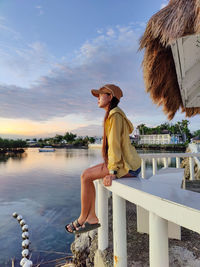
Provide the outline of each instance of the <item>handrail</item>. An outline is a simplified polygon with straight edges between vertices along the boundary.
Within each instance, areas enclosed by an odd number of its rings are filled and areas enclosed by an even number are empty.
[[[97,192],[98,204],[98,216],[102,226],[98,230],[98,248],[102,251],[108,247],[108,191],[112,192],[113,196],[113,225],[114,267],[127,267],[127,254],[126,247],[127,243],[126,234],[126,213],[125,204],[127,200],[147,210],[149,214],[150,266],[153,267],[169,267],[168,238],[168,221],[172,222],[197,232],[200,233],[200,227],[199,223],[200,219],[200,194],[174,187],[165,183],[153,182],[149,180],[137,178],[133,179],[127,178],[117,180],[113,180],[112,186],[108,187],[104,187],[100,179],[97,184],[98,188]],[[191,168],[195,156],[200,156],[200,153],[161,153],[159,154],[141,154],[143,169],[143,174],[145,174],[145,160],[150,157],[152,160],[154,171],[153,169],[154,175],[156,172],[157,158],[165,158],[165,167],[167,167],[167,158],[176,157],[176,167],[180,169],[180,157],[188,157],[193,160],[190,160]]]
[[[153,175],[155,175],[157,171],[157,166],[156,159],[163,159],[164,163],[164,167],[167,168],[168,166],[168,158],[176,158],[176,168],[180,168],[180,158],[182,158],[189,157],[190,175],[190,180],[194,180],[194,158],[199,157],[200,157],[200,153],[157,153],[153,154],[140,154],[141,160],[142,158],[141,169],[142,169],[141,172],[142,178],[146,178],[146,170],[145,163],[147,159],[152,159],[153,173]]]

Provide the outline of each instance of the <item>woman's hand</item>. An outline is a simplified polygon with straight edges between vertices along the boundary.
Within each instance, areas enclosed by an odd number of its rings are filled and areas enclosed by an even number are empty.
[[[116,175],[114,175],[108,174],[110,175],[106,175],[103,179],[103,182],[104,186],[111,186],[112,184],[112,180],[115,179],[116,179]]]

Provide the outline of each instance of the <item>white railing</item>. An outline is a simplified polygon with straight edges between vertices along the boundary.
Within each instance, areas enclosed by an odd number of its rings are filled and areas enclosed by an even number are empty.
[[[190,174],[190,180],[194,180],[194,158],[199,157],[200,157],[200,153],[160,153],[156,154],[140,154],[140,156],[142,159],[141,169],[141,174],[142,178],[146,178],[146,168],[145,164],[147,160],[151,159],[152,161],[153,175],[155,175],[157,171],[157,161],[161,159],[163,160],[164,166],[166,168],[168,167],[168,163],[169,159],[174,158],[176,158],[176,168],[180,168],[180,159],[188,157],[189,158]]]
[[[98,230],[98,249],[101,251],[105,250],[108,246],[108,201],[109,191],[112,192],[113,210],[113,266],[118,267],[127,267],[127,248],[126,225],[126,200],[149,211],[149,229],[150,267],[169,267],[168,240],[168,221],[172,222],[189,229],[200,233],[200,195],[194,192],[178,189],[166,184],[152,182],[148,179],[137,179],[123,178],[124,179],[113,180],[112,186],[108,187],[104,187],[101,180],[95,183],[98,187],[97,194],[98,216],[102,226]],[[164,153],[162,154],[140,154],[142,161],[142,177],[145,178],[146,169],[145,164],[148,158],[152,160],[153,170],[154,175],[157,171],[157,160],[162,158],[164,162],[164,167],[168,167],[168,158],[176,158],[176,168],[180,168],[180,158],[190,157],[190,179],[194,180],[194,157],[199,157],[200,153]]]

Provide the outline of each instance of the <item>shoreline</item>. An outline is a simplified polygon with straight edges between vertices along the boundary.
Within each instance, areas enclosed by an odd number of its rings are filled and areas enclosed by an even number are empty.
[[[2,149],[1,147],[0,151],[0,155],[16,154],[21,154],[25,152],[25,149],[23,148],[4,148]]]

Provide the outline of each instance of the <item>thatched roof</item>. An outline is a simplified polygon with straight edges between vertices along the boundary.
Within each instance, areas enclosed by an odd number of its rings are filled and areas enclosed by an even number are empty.
[[[200,33],[200,0],[170,0],[169,4],[154,15],[152,16],[147,25],[145,32],[140,41],[140,48],[145,50],[143,62],[143,69],[146,91],[149,92],[151,97],[156,104],[163,105],[163,109],[170,120],[172,119],[179,108],[186,113],[186,116],[190,117],[200,113],[200,108],[185,108],[183,105],[178,83],[175,66],[170,44],[177,39],[184,36],[197,33]]]

